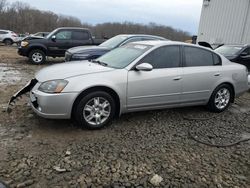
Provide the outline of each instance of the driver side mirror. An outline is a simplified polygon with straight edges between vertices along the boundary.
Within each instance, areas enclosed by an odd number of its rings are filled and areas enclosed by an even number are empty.
[[[51,38],[51,40],[55,42],[56,40],[56,36],[54,34]]]
[[[242,52],[240,55],[241,58],[244,59],[250,59],[250,55],[246,52]]]
[[[242,52],[241,55],[243,57],[248,55],[248,53],[246,52]]]
[[[151,64],[147,63],[142,63],[136,66],[136,70],[141,71],[150,71],[154,68],[153,67]]]

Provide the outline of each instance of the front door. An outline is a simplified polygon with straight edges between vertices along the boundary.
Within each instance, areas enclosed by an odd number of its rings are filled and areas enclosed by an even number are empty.
[[[179,103],[180,99],[182,83],[182,69],[180,66],[181,59],[180,56],[180,46],[165,46],[159,48],[155,50],[150,53],[137,64],[148,63],[153,66],[153,70],[149,71],[138,71],[134,69],[130,70],[128,74],[128,80],[127,103],[127,107],[129,111],[138,110],[142,109],[159,108],[171,105],[176,105]]]
[[[68,30],[61,30],[55,34],[55,39],[51,38],[48,43],[48,55],[55,56],[64,56],[66,50],[72,47],[72,31]]]

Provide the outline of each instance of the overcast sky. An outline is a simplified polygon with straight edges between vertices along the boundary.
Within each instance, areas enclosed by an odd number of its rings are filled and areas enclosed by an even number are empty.
[[[33,7],[43,10],[49,10],[59,14],[69,15],[74,16],[78,18],[83,22],[94,24],[106,22],[116,22],[131,21],[131,22],[147,24],[147,23],[152,22],[169,26],[187,31],[195,35],[198,31],[199,20],[201,11],[202,4],[202,0],[21,0],[29,4]],[[9,0],[9,2],[13,2],[17,0]]]

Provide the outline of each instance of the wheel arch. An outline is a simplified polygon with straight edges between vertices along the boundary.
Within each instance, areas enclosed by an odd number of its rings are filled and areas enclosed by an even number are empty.
[[[13,44],[15,42],[10,38],[6,38],[2,41],[5,42],[6,40],[10,40]]]
[[[230,82],[227,81],[223,82],[216,86],[218,87],[214,88],[213,92],[216,88],[220,87],[220,86],[225,84],[231,87],[233,94],[233,98],[232,96],[231,102],[233,103],[235,99],[235,88],[233,84]],[[212,94],[209,96],[211,97],[213,93],[212,91]]]
[[[30,52],[33,50],[39,50],[43,51],[46,56],[47,54],[47,49],[43,46],[30,46],[29,50],[28,50],[27,54],[29,57]]]
[[[92,92],[99,91],[104,91],[111,95],[114,98],[116,107],[115,115],[117,118],[120,114],[121,109],[120,98],[116,91],[113,89],[107,86],[94,86],[89,88],[88,88],[84,90],[78,95],[74,101],[73,105],[72,106],[71,113],[71,117],[73,117],[73,115],[76,109],[76,106],[81,99],[88,94]]]

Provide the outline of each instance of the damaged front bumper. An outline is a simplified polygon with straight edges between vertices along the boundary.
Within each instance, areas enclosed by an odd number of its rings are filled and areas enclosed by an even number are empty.
[[[23,97],[21,96],[31,91],[32,89],[38,82],[36,79],[33,79],[31,80],[21,89],[13,95],[10,99],[8,103],[7,110],[7,111],[9,114],[12,110],[12,108],[11,108],[15,103],[17,99]]]
[[[15,100],[22,96],[23,94],[28,93],[29,93],[29,101],[32,108],[35,113],[40,116],[45,118],[54,119],[70,119],[71,117],[71,112],[74,101],[79,93],[46,93],[38,90],[39,85],[40,85],[38,81],[34,79],[30,81],[25,86],[14,95],[11,98],[8,105],[7,110],[9,113],[13,110],[12,109],[11,107],[15,104]]]

